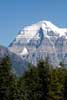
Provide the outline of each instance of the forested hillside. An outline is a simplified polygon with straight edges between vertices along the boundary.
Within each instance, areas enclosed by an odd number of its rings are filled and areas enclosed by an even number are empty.
[[[12,69],[12,65],[11,64],[10,59],[9,57],[5,57],[5,59],[4,57],[0,63],[0,100],[67,100],[67,71],[64,65],[65,64],[60,63],[60,67],[56,66],[58,67],[55,68],[48,63],[48,59],[47,57],[45,61],[42,60],[39,60],[37,66],[35,66],[31,64],[28,65],[28,71],[27,71],[21,76],[19,76],[15,75],[15,74]]]

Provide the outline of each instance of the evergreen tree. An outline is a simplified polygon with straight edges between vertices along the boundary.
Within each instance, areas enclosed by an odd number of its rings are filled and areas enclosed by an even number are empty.
[[[41,91],[41,95],[40,93],[41,97],[40,100],[47,100],[49,89],[49,67],[48,58],[46,58],[45,62],[42,60],[39,61],[38,66],[38,70],[39,80],[40,86],[39,86]]]
[[[9,57],[5,57],[0,63],[0,100],[16,100],[14,99],[15,97],[15,92],[16,94],[15,89],[15,78],[12,73],[11,70],[11,63]]]
[[[33,67],[33,65],[31,65],[29,69],[20,79],[18,83],[19,93],[18,94],[19,100],[47,100],[49,87],[48,88],[49,84],[48,86],[49,82],[48,77],[49,69],[49,65],[47,59],[45,62],[41,60],[40,60],[37,65],[37,67]]]
[[[64,98],[63,96],[64,99],[62,100],[67,100],[67,69],[65,75],[64,87]]]
[[[52,68],[50,71],[50,78],[49,76],[50,81],[49,94],[49,99],[47,100],[63,100],[63,96],[64,86],[63,87],[64,82],[65,70],[64,66],[59,67],[61,68],[56,67],[58,68]]]
[[[32,66],[34,65],[30,65],[30,68],[27,72],[26,71],[22,77],[21,76],[18,82],[18,85],[17,85],[19,92],[18,91],[18,96],[19,100],[37,100],[35,99],[34,98],[34,93],[35,85],[37,85],[35,79],[36,81],[36,77],[34,76],[36,76],[36,72],[34,71],[36,71],[34,67]]]

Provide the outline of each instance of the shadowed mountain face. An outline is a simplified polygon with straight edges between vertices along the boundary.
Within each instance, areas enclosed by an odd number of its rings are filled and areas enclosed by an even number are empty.
[[[12,52],[11,53],[9,49],[8,51],[8,48],[1,46],[0,47],[0,63],[2,59],[7,56],[9,57],[12,65],[12,68],[13,72],[17,74],[18,75],[22,75],[24,72],[25,71],[27,70],[27,66],[28,62],[26,62],[26,61],[21,59],[21,57]]]
[[[30,26],[28,26],[22,29],[18,35],[16,37],[13,42],[9,45],[8,50],[4,50],[5,54],[7,53],[5,52],[9,52],[9,55],[14,69],[17,74],[19,75],[23,74],[24,71],[28,69],[27,68],[28,63],[32,63],[32,64],[36,65],[38,60],[40,59],[44,59],[44,61],[47,56],[49,57],[49,61],[52,65],[57,66],[58,66],[60,62],[64,62],[66,65],[67,67],[67,29],[65,28],[59,28],[52,24],[51,22],[47,21],[41,21],[37,23]],[[3,49],[4,48],[0,47],[1,49],[0,48],[0,53],[3,57],[4,52],[3,54]]]

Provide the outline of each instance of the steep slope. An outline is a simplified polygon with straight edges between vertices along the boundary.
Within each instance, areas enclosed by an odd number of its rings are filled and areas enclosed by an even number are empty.
[[[37,23],[30,26],[28,26],[22,29],[15,39],[10,45],[9,48],[9,50],[19,56],[20,56],[21,59],[27,61],[27,62],[31,62],[36,65],[37,61],[40,59],[44,59],[48,56],[49,56],[49,60],[52,65],[57,66],[58,66],[58,64],[62,61],[64,61],[65,64],[67,64],[67,29],[65,28],[60,28],[52,24],[51,22],[47,21],[41,21]]]
[[[28,62],[26,62],[26,61],[21,59],[21,57],[12,52],[9,51],[11,50],[7,50],[9,49],[5,47],[0,45],[0,63],[2,59],[7,56],[10,58],[12,66],[12,71],[18,75],[22,75],[23,74],[26,69],[27,71],[26,65],[27,67]]]
[[[10,55],[9,54],[8,49],[5,47],[1,45],[0,46],[0,60],[6,56]]]

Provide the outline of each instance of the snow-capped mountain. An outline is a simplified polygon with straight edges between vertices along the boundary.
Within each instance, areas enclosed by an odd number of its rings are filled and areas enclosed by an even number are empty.
[[[40,59],[45,59],[48,55],[50,63],[55,66],[59,66],[58,65],[61,61],[65,63],[66,65],[67,63],[67,28],[60,28],[51,23],[52,22],[46,21],[40,21],[40,22],[30,25],[32,26],[27,26],[22,29],[21,30],[17,36],[14,40],[9,46],[10,47],[8,47],[10,51],[14,53],[18,56],[24,61],[28,62],[32,62],[31,63],[36,65],[37,61]]]

